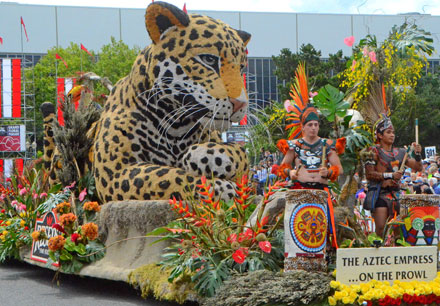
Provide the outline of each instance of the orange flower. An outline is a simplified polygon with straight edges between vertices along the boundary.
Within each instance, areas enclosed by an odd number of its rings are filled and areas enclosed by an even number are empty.
[[[47,239],[46,233],[44,228],[43,228],[39,231],[34,231],[31,235],[32,239],[35,241],[37,241],[43,239]]]
[[[277,143],[277,145],[276,143],[278,149],[285,155],[286,155],[287,151],[289,150],[289,146],[286,140],[284,139],[280,139]]]
[[[97,202],[85,202],[83,206],[83,209],[86,211],[90,211],[99,212],[101,208]]]
[[[62,235],[58,235],[58,236],[50,238],[48,244],[49,251],[50,250],[54,252],[58,250],[60,250],[64,248],[64,245],[66,241],[64,237]]]
[[[55,209],[56,213],[60,214],[61,215],[69,213],[71,210],[71,204],[68,202],[62,202],[57,205]]]
[[[342,137],[337,139],[335,147],[336,149],[337,154],[340,155],[344,153],[345,151],[346,142],[346,138],[344,137]]]
[[[82,234],[90,240],[95,240],[98,236],[98,226],[94,223],[88,223],[81,226],[81,230]]]
[[[60,224],[64,226],[64,227],[72,225],[77,219],[77,217],[72,213],[67,213],[69,214],[65,214],[61,215],[60,220]]]

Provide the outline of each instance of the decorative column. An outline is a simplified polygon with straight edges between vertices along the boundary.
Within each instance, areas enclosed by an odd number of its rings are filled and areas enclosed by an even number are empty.
[[[440,201],[440,196],[436,195],[414,194],[409,195],[402,195],[400,199],[400,204],[401,206],[400,211],[401,217],[404,223],[401,228],[405,241],[414,246],[437,245],[439,241],[440,219],[439,207]]]
[[[284,223],[285,235],[285,263],[284,265],[285,271],[290,271],[300,269],[308,271],[327,271],[327,266],[325,256],[325,250],[327,238],[328,221],[327,210],[327,192],[320,190],[313,190],[304,189],[300,190],[291,190],[286,193],[286,202]]]

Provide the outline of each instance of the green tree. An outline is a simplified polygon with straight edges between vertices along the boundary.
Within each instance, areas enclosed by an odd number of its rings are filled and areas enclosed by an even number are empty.
[[[99,54],[99,60],[96,64],[94,68],[94,72],[98,75],[104,77],[108,77],[110,81],[114,84],[120,79],[127,75],[130,71],[133,64],[140,50],[139,47],[131,48],[127,45],[121,41],[117,41],[114,37],[111,37],[111,43],[103,46]]]
[[[329,83],[334,86],[339,86],[339,78],[336,76],[345,69],[348,57],[344,57],[341,50],[334,54],[329,54],[329,61],[324,61],[321,59],[322,55],[321,51],[316,49],[310,44],[303,44],[298,53],[293,53],[290,49],[285,48],[280,51],[280,55],[272,57],[276,67],[274,73],[282,83],[278,87],[280,94],[282,100],[290,99],[289,93],[291,84],[295,78],[294,72],[300,62],[305,62],[311,90],[315,91]]]
[[[54,47],[48,50],[46,55],[37,63],[32,71],[28,71],[26,77],[30,79],[34,78],[33,91],[35,95],[36,119],[37,138],[40,145],[43,135],[43,125],[42,116],[39,110],[40,106],[43,102],[48,101],[55,103],[56,97],[56,77],[78,77],[84,72],[95,72],[98,76],[107,77],[114,83],[129,73],[132,66],[139,51],[139,48],[130,48],[121,41],[117,41],[113,36],[110,43],[103,46],[98,55],[92,50],[90,50],[92,57],[83,51],[78,44],[72,42],[68,48]],[[95,90],[96,94],[107,93],[105,89],[98,85]],[[56,53],[66,61],[67,67],[64,65],[63,61],[55,58]],[[97,56],[98,60],[94,61]]]
[[[401,146],[411,144],[415,139],[415,119],[418,118],[419,128],[419,142],[424,146],[440,146],[440,142],[438,135],[440,132],[440,73],[430,74],[430,73],[422,76],[418,83],[414,93],[408,95],[404,101],[396,106],[392,113],[392,118],[396,131],[396,145]]]

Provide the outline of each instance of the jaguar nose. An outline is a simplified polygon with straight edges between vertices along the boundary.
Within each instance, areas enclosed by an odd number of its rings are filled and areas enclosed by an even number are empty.
[[[233,105],[233,113],[235,113],[241,109],[243,109],[246,105],[247,103],[234,98],[230,98],[229,100]]]

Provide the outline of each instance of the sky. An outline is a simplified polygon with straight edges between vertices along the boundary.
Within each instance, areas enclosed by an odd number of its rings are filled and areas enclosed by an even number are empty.
[[[313,13],[332,13],[355,14],[399,14],[411,12],[417,12],[423,14],[440,15],[440,0],[214,0],[168,0],[168,2],[182,8],[185,2],[188,10],[246,11],[263,12],[290,12]],[[61,5],[76,6],[113,7],[136,8],[145,8],[150,2],[150,0],[46,0],[16,0],[14,1],[0,1],[0,2],[11,2],[29,4]]]

